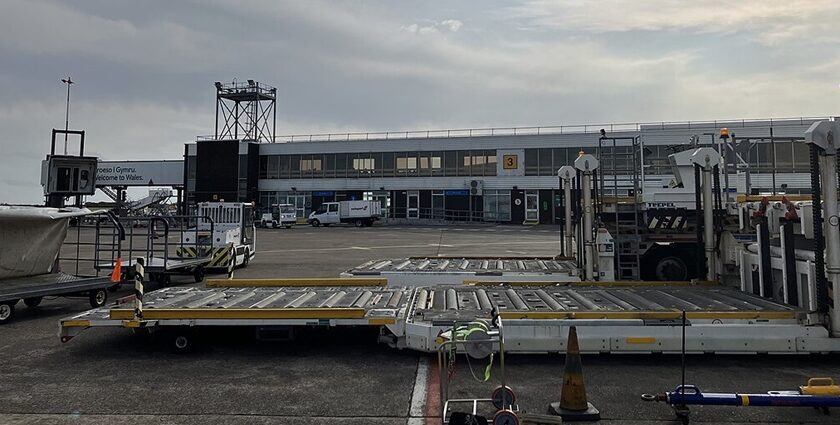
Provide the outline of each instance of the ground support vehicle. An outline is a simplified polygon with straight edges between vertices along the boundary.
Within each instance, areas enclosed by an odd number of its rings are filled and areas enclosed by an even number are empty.
[[[34,308],[40,305],[45,296],[86,297],[93,308],[105,305],[108,297],[108,289],[114,285],[110,275],[101,273],[94,266],[101,257],[115,259],[120,256],[119,240],[122,230],[114,215],[107,213],[92,213],[87,209],[65,208],[0,207],[0,238],[4,241],[0,249],[2,269],[0,280],[0,324],[7,323],[14,319],[16,304],[22,300],[27,307]],[[69,227],[71,220],[75,226]]]
[[[124,238],[121,242],[121,250],[125,258],[120,264],[122,280],[130,280],[130,270],[139,258],[143,260],[146,273],[150,281],[156,281],[161,287],[170,284],[172,275],[192,275],[196,283],[204,279],[206,269],[212,261],[210,235],[214,226],[210,217],[184,216],[170,216],[166,217],[148,216],[122,217],[118,219],[125,230]],[[97,269],[111,272],[118,264],[112,260],[97,263]],[[196,233],[196,228],[199,222],[210,229],[205,234]]]
[[[573,260],[554,257],[482,257],[445,256],[441,257],[414,257],[394,259],[379,259],[369,261],[342,273],[341,277],[386,277],[390,285],[403,286],[459,285],[472,280],[513,282],[518,281],[572,282],[580,281],[578,270]]]
[[[281,226],[289,229],[296,224],[297,218],[295,206],[291,204],[272,204],[269,212],[262,214],[260,222],[261,227],[266,228],[276,228]]]
[[[352,201],[328,202],[323,204],[316,210],[312,212],[308,218],[308,223],[314,227],[317,227],[321,225],[328,226],[332,224],[347,223],[351,223],[358,227],[370,227],[373,223],[381,218],[381,205],[379,201],[373,200],[350,200]]]
[[[505,323],[506,352],[533,353],[560,352],[565,351],[568,326],[577,326],[581,353],[680,353],[682,348],[682,310],[686,311],[687,325],[685,329],[687,353],[817,353],[840,352],[840,338],[831,338],[825,326],[812,320],[807,311],[734,289],[720,286],[676,285],[626,285],[598,286],[590,283],[530,284],[489,282],[484,285],[409,287],[387,286],[385,279],[332,279],[255,279],[209,280],[206,288],[166,288],[144,294],[142,319],[135,318],[131,304],[95,309],[60,320],[61,338],[64,343],[89,328],[110,327],[132,329],[141,327],[154,331],[165,331],[188,338],[192,331],[203,327],[234,326],[268,329],[314,326],[375,326],[380,328],[380,341],[396,348],[407,348],[423,352],[435,352],[441,347],[437,337],[459,321],[489,320],[495,308]]]
[[[217,202],[204,202],[197,205],[197,216],[210,218],[207,220],[199,220],[191,233],[186,233],[184,237],[196,240],[206,237],[210,238],[210,253],[211,259],[206,268],[215,269],[228,269],[232,267],[247,266],[254,257],[256,252],[256,228],[253,213],[253,203]],[[186,257],[194,254],[186,250],[182,255]]]

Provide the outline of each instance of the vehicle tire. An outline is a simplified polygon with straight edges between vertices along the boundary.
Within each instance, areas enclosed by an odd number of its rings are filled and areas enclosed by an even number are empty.
[[[320,225],[320,221],[316,219],[311,221],[311,225],[314,227],[319,227]]]
[[[161,288],[169,286],[171,282],[171,278],[168,274],[164,273],[158,273],[155,279]]]
[[[104,289],[99,289],[92,291],[89,295],[89,303],[91,307],[96,308],[104,306],[107,302],[108,294],[107,290],[103,288]]]
[[[18,301],[14,300],[12,301],[6,301],[0,304],[0,325],[8,323],[12,321],[15,315],[15,305]]]
[[[171,334],[170,347],[173,353],[180,354],[186,354],[195,350],[195,336],[190,330],[186,329],[184,330],[176,330]]]
[[[292,226],[290,225],[286,225],[285,228],[287,229],[291,229]]]
[[[364,221],[361,219],[357,219],[355,222],[355,226],[360,228],[364,226]]]
[[[498,410],[502,410],[502,408],[513,405],[516,401],[516,396],[512,389],[508,386],[502,386],[500,385],[495,388],[492,393],[491,398],[493,406]]]
[[[371,220],[366,220],[364,223],[364,227],[371,227],[373,223],[373,221]]]
[[[33,297],[31,298],[26,298],[23,300],[25,305],[30,308],[35,308],[41,304],[43,297]]]
[[[511,410],[505,409],[504,410],[500,410],[493,416],[492,423],[494,425],[520,425],[520,420],[517,414]]]
[[[245,268],[249,265],[250,261],[250,252],[247,248],[244,253],[243,264],[242,262],[242,267]]]
[[[684,261],[680,257],[674,256],[665,256],[660,258],[655,267],[655,273],[657,281],[684,281],[688,280],[688,268]]]
[[[203,281],[205,277],[205,271],[203,266],[197,266],[193,273],[194,280],[197,284],[198,283]]]

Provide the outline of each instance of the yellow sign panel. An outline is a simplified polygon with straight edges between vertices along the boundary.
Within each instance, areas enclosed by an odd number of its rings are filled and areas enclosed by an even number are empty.
[[[507,155],[503,155],[503,169],[518,169],[518,155],[514,154],[505,154]]]

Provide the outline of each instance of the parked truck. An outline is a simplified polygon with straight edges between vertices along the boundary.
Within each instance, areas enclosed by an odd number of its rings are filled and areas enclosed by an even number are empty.
[[[262,214],[260,222],[261,226],[265,228],[276,228],[282,226],[289,229],[296,224],[296,219],[297,219],[295,206],[290,204],[272,204],[270,212]]]
[[[308,221],[314,228],[322,225],[327,226],[340,223],[353,223],[357,227],[369,227],[381,217],[381,205],[379,201],[371,200],[349,200],[351,201],[331,202],[321,204],[318,209],[312,212],[309,216]]]

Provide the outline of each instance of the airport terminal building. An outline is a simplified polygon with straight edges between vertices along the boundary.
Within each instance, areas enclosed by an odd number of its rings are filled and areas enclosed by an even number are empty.
[[[603,173],[626,180],[634,151],[638,178],[646,191],[667,185],[672,176],[668,155],[693,144],[720,144],[719,128],[728,127],[736,164],[749,165],[751,175],[732,174],[732,187],[744,193],[746,183],[751,193],[806,193],[809,189],[809,148],[798,140],[811,123],[825,117],[704,122],[625,124],[381,133],[361,133],[277,136],[273,143],[232,140],[199,140],[185,145],[184,171],[187,203],[224,199],[255,202],[260,209],[280,202],[294,205],[300,218],[325,202],[353,199],[378,199],[391,218],[418,219],[470,220],[506,223],[552,223],[562,221],[562,198],[557,173],[559,167],[572,164],[580,151],[601,155]],[[632,184],[625,190],[616,190],[618,196],[631,196]],[[601,128],[609,139],[601,139]]]

